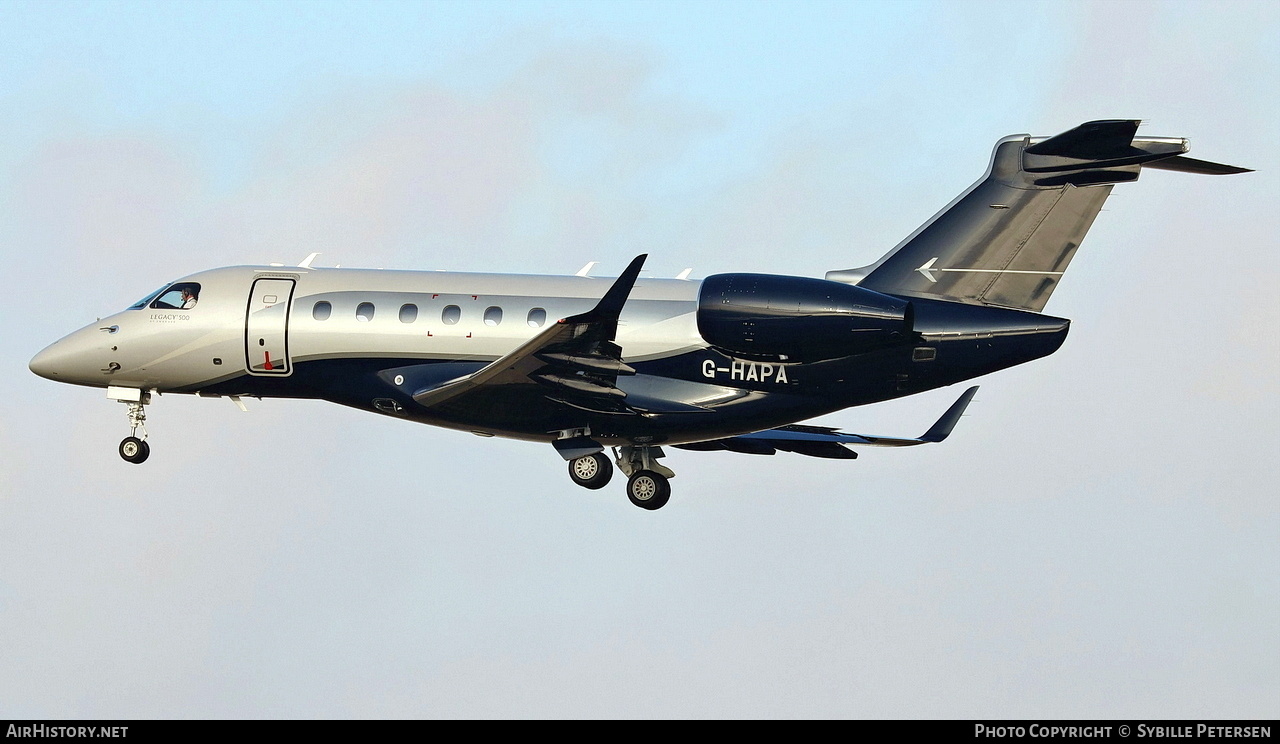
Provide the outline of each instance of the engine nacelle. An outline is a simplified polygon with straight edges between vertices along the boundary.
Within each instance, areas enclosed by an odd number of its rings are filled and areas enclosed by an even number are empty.
[[[910,302],[852,285],[820,279],[762,274],[721,274],[708,277],[701,284],[697,322],[700,335],[712,346],[729,355],[758,361],[809,362],[845,357],[908,342],[912,335],[912,311]]]

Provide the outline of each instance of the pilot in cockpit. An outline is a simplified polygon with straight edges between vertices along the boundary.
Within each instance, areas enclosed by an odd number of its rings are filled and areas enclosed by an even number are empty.
[[[191,287],[184,287],[181,291],[181,309],[192,309],[196,304],[198,299],[194,291]]]

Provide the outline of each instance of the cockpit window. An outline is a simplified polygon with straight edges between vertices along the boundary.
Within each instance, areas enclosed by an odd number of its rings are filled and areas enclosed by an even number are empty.
[[[186,282],[171,285],[165,289],[150,303],[149,307],[155,309],[177,309],[188,310],[194,308],[198,301],[201,286],[197,283]]]
[[[158,297],[168,289],[167,285],[149,294],[128,308],[130,310],[135,310],[142,309],[148,306],[152,301]]]

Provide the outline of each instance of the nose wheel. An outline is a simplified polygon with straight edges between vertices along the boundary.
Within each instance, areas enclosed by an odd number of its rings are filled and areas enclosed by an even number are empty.
[[[140,464],[148,458],[150,452],[150,448],[147,442],[134,436],[129,436],[122,440],[118,450],[120,455],[125,461],[136,464]]]
[[[150,448],[146,440],[147,436],[145,428],[145,405],[150,403],[150,393],[142,390],[112,387],[108,389],[108,397],[124,403],[128,406],[128,417],[130,428],[130,436],[124,438],[119,444],[118,451],[121,458],[132,464],[140,464],[149,458]]]

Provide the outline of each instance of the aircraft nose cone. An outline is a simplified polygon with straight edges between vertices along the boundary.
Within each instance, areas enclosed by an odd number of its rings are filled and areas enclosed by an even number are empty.
[[[95,326],[90,326],[69,335],[51,344],[31,359],[28,366],[33,373],[50,380],[75,384],[94,384],[102,375],[104,350],[99,336],[101,332]]]
[[[47,379],[57,380],[60,371],[65,370],[65,350],[60,348],[58,343],[54,343],[39,352],[29,363],[29,367],[32,372]]]

